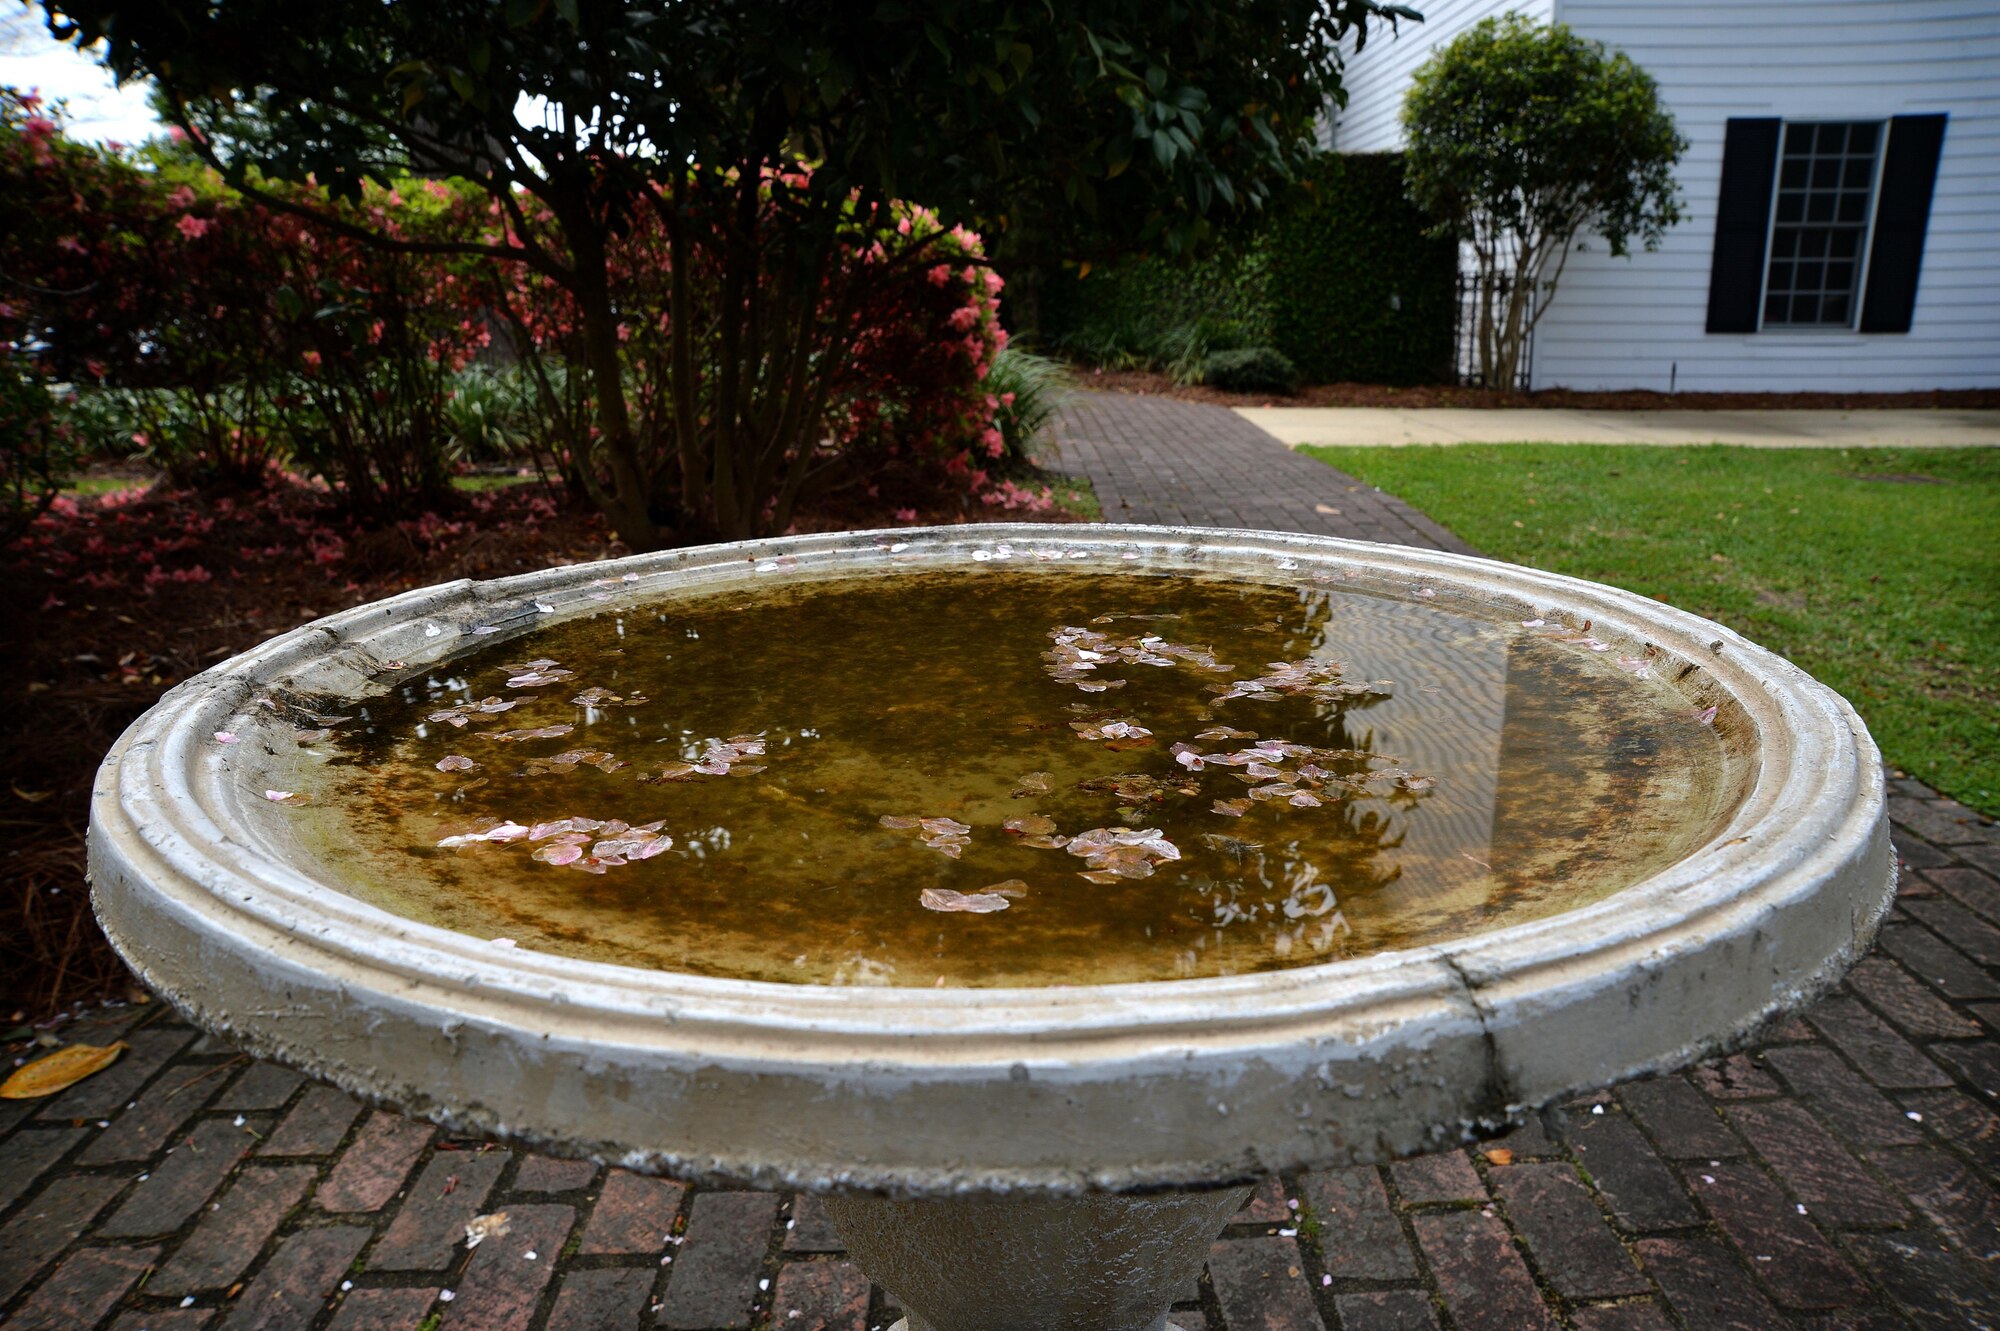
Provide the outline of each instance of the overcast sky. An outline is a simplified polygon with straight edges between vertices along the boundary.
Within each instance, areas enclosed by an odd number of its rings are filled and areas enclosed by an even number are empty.
[[[135,84],[120,89],[106,70],[70,45],[59,43],[49,36],[39,6],[30,9],[18,0],[0,0],[0,84],[26,90],[38,88],[48,100],[66,99],[70,114],[69,131],[74,138],[93,142],[116,141],[134,145],[161,131],[161,126],[147,106],[145,85]]]

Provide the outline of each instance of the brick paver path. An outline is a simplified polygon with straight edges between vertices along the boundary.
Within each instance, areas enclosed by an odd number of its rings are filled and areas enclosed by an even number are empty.
[[[1878,946],[1836,993],[1747,1053],[1578,1099],[1485,1149],[1269,1181],[1213,1248],[1207,1275],[1175,1317],[1189,1331],[1892,1331],[2000,1328],[2000,829],[1913,781],[1894,780],[1892,812],[1905,877]],[[113,1067],[46,1102],[0,1102],[0,1326],[68,1331],[372,1331],[717,1330],[854,1331],[887,1327],[895,1311],[839,1251],[839,1241],[811,1198],[693,1188],[443,1134],[235,1053],[154,1006],[104,1009],[63,1029],[68,1039],[133,1046]],[[1238,433],[1203,438],[1208,409],[1139,399],[1091,399],[1071,411],[1065,465],[1090,471],[1115,514],[1150,520],[1302,526],[1333,516],[1440,544],[1449,538],[1402,505],[1320,469],[1265,475],[1283,450]],[[470,1251],[460,1241],[469,1218],[504,1209],[510,1228]]]
[[[1061,453],[1052,463],[1062,471],[1089,477],[1097,491],[1106,521],[1295,531],[1472,553],[1471,546],[1397,498],[1289,449],[1230,409],[1156,396],[1078,393],[1059,417],[1056,433]]]

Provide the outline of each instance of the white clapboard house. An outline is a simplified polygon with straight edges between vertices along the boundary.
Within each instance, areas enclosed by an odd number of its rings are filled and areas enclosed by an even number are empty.
[[[1339,152],[1388,151],[1404,145],[1399,115],[1412,72],[1438,48],[1481,19],[1509,12],[1560,23],[1626,54],[1655,78],[1688,146],[1676,171],[1686,214],[1657,251],[1613,259],[1600,239],[1571,258],[1532,344],[1532,388],[1891,391],[2000,387],[2000,4],[1981,0],[1411,0],[1426,22],[1378,32],[1347,63],[1348,104],[1331,118],[1330,143]]]

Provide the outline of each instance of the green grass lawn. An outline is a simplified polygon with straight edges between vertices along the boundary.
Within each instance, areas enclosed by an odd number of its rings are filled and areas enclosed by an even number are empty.
[[[1301,450],[1400,496],[1494,557],[1622,586],[1719,621],[1793,660],[1852,701],[1890,762],[1987,814],[2000,813],[2000,450],[1763,450],[1722,446],[1691,448],[1519,444],[1515,445]]]

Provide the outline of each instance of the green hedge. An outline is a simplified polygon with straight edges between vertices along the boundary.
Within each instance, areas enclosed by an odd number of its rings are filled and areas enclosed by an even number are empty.
[[[1070,272],[1049,280],[1043,299],[1043,334],[1049,344],[1085,359],[1114,364],[1146,364],[1191,378],[1211,352],[1254,346],[1272,346],[1291,359],[1307,382],[1432,383],[1450,379],[1457,253],[1454,241],[1425,236],[1426,219],[1404,197],[1401,154],[1325,155],[1254,233],[1191,262],[1142,257],[1078,278]]]

